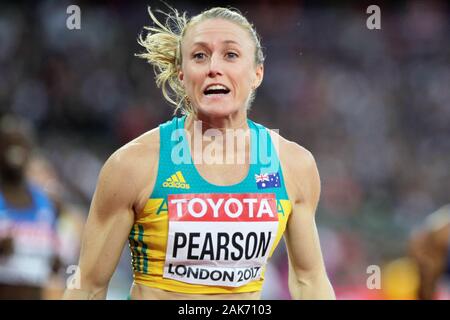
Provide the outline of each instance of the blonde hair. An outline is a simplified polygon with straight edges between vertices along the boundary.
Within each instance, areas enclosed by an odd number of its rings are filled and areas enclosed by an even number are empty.
[[[202,12],[190,19],[186,17],[186,13],[180,14],[176,9],[169,7],[172,13],[167,13],[157,10],[167,17],[164,23],[160,22],[149,7],[148,12],[154,24],[155,25],[143,28],[149,32],[144,37],[141,33],[138,38],[138,43],[145,48],[146,52],[135,55],[147,60],[154,67],[156,82],[157,86],[162,89],[163,96],[169,103],[175,106],[174,115],[179,109],[183,114],[196,113],[193,108],[178,77],[178,73],[181,67],[182,60],[181,47],[181,42],[188,28],[197,23],[209,19],[224,19],[235,23],[248,31],[255,45],[255,65],[264,64],[264,56],[261,45],[260,39],[253,26],[238,10],[220,7],[216,7]],[[248,103],[249,105],[255,96],[253,91]]]

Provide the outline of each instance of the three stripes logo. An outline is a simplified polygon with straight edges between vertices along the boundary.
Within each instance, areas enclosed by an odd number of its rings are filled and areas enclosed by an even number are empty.
[[[190,189],[190,185],[187,183],[182,174],[181,171],[177,171],[177,172],[167,179],[166,180],[163,184],[163,187],[169,188],[173,188]]]

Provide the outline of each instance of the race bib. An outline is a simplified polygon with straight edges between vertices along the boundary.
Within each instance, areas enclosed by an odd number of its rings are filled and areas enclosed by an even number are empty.
[[[169,228],[164,273],[163,277],[193,284],[238,287],[260,278],[263,267],[267,261],[270,252],[275,240],[278,228],[278,216],[275,195],[258,193],[228,194],[177,194],[168,196]]]

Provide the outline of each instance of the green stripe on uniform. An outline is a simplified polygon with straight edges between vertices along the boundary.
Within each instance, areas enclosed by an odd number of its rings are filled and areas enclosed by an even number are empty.
[[[284,210],[280,200],[278,199],[276,200],[277,206],[277,212],[283,214],[281,215],[285,216]]]
[[[138,225],[139,230],[139,234],[138,239],[141,244],[143,257],[142,256],[143,262],[143,272],[146,273],[148,272],[148,259],[147,252],[146,252],[148,247],[147,246],[143,239],[144,231],[144,229],[142,225]]]
[[[135,263],[136,267],[136,271],[141,272],[142,270],[140,263],[140,257],[141,255],[138,249],[139,245],[138,240],[140,235],[136,234],[136,225],[134,225],[133,228],[130,233],[130,243],[132,246],[131,251],[132,249],[133,255],[133,259]]]

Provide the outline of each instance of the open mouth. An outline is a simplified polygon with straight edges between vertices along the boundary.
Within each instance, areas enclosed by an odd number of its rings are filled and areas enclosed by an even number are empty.
[[[204,95],[209,96],[224,94],[228,94],[230,91],[226,86],[222,85],[214,84],[216,85],[210,85],[203,91]]]

